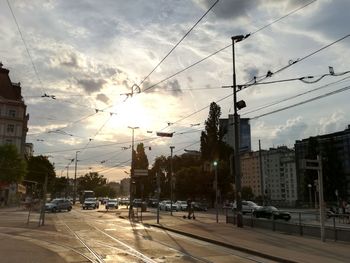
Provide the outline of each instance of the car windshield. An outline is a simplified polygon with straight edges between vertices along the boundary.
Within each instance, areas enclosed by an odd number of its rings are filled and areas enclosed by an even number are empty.
[[[50,202],[53,203],[58,203],[63,199],[54,199]]]
[[[273,206],[266,207],[270,210],[273,211],[278,211],[278,209],[277,208]]]
[[[114,203],[119,202],[115,199],[112,199],[108,200],[108,203]]]
[[[85,201],[96,201],[96,198],[86,198]]]

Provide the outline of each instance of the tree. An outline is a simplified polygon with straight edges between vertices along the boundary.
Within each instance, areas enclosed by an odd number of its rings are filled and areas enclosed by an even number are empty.
[[[205,130],[201,134],[201,154],[202,160],[211,162],[215,160],[219,160],[219,147],[220,141],[219,126],[219,119],[221,115],[221,108],[213,101],[210,105],[209,115],[207,120],[205,122]]]
[[[243,186],[241,190],[242,190],[242,199],[245,200],[252,200],[254,197],[254,195],[251,187],[249,186]]]
[[[86,190],[90,190],[95,191],[95,189],[104,185],[107,183],[107,179],[102,175],[100,175],[96,172],[91,172],[80,178],[78,180],[78,190],[81,191]]]
[[[4,146],[0,146],[0,182],[8,183],[19,182],[23,179],[27,171],[26,169],[26,165],[25,161],[21,158],[17,151],[17,148],[13,145],[2,145]]]
[[[134,151],[134,156],[133,161],[134,159],[134,166],[133,164],[134,169],[141,169],[148,170],[149,163],[148,160],[147,156],[145,152],[145,148],[143,143],[139,143],[136,148],[136,151]],[[140,198],[146,197],[149,191],[150,187],[149,177],[147,176],[143,176],[145,177],[136,177],[133,179],[135,182],[135,197]]]
[[[47,157],[45,156],[39,155],[41,156],[34,156],[30,157],[27,164],[28,164],[28,172],[26,176],[25,177],[26,180],[34,181],[38,183],[38,189],[40,193],[43,185],[44,185],[46,175],[48,178],[48,183],[47,188],[48,192],[52,192],[54,185],[55,175],[56,177],[55,170],[53,164],[49,161]]]
[[[102,197],[106,197],[115,198],[117,193],[116,192],[111,186],[107,185],[103,185],[99,186],[94,189],[95,195],[96,196]]]

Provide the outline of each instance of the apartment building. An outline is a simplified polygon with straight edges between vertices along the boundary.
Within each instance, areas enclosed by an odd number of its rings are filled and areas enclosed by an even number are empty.
[[[28,130],[27,125],[29,116],[26,112],[26,106],[23,99],[21,95],[21,88],[20,83],[15,83],[11,82],[9,75],[9,70],[4,68],[2,63],[0,63],[0,145],[8,144],[12,144],[16,146],[20,154],[24,156],[26,148],[25,141],[26,143],[26,135]]]

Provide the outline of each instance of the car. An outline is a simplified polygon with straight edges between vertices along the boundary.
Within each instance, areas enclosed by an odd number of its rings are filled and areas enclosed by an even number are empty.
[[[150,207],[157,207],[158,203],[158,199],[152,198],[151,197],[148,201],[147,205]]]
[[[186,211],[187,209],[187,201],[183,201],[177,200],[179,201],[175,202],[176,210],[179,211]]]
[[[86,198],[83,204],[82,205],[83,210],[91,208],[94,209],[99,208],[99,201],[95,198]]]
[[[159,205],[159,210],[164,210],[165,211],[166,204],[169,203],[170,205],[170,200],[164,200],[160,202]]]
[[[257,209],[261,207],[255,203],[251,201],[248,201],[242,200],[242,214],[251,213],[255,211]],[[235,201],[232,206],[233,211],[236,211],[237,207],[236,201]]]
[[[277,219],[281,219],[287,221],[289,221],[291,218],[291,214],[288,212],[282,211],[273,206],[262,206],[264,207],[260,207],[253,211],[253,216],[255,216],[257,218],[264,218],[276,220]]]
[[[108,197],[105,197],[101,199],[101,204],[105,204],[104,205],[108,203],[109,199]]]
[[[129,198],[121,198],[120,202],[118,203],[121,205],[129,205],[130,203],[130,202]]]
[[[70,201],[66,199],[58,198],[56,199],[54,199],[48,203],[45,204],[45,211],[55,212],[59,212],[63,210],[71,211],[72,209],[72,205]]]
[[[191,205],[193,210],[196,211],[207,211],[207,205],[203,203],[199,202],[192,202]]]
[[[143,202],[142,203],[142,199],[134,199],[133,202],[133,207],[138,208],[136,207],[141,207]]]
[[[168,211],[172,210],[173,211],[177,211],[177,207],[174,202],[168,201],[166,202],[165,203],[165,211]]]
[[[111,208],[114,209],[112,208],[118,209],[118,200],[116,199],[110,199],[105,203],[105,207],[107,210]]]

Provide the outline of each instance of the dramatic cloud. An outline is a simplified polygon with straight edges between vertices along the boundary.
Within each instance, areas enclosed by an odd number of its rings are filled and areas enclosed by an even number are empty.
[[[96,99],[105,103],[106,104],[110,101],[108,97],[104,94],[101,93],[97,95],[96,98]]]
[[[91,79],[83,79],[77,80],[77,84],[81,87],[89,94],[93,93],[98,92],[103,88],[104,84],[106,84],[106,81],[102,79],[96,79],[98,80],[93,79],[89,78]]]

